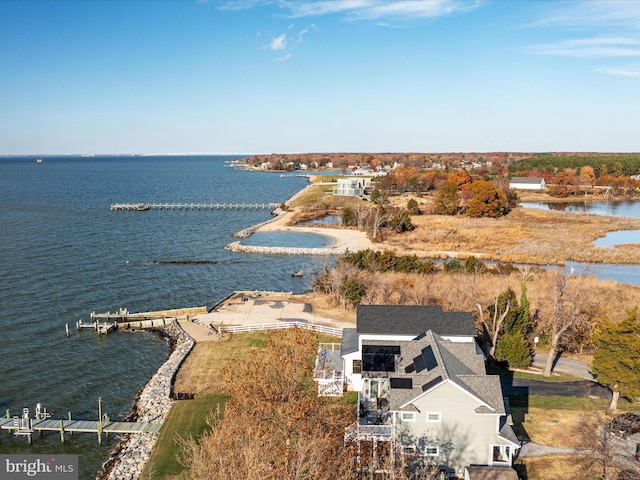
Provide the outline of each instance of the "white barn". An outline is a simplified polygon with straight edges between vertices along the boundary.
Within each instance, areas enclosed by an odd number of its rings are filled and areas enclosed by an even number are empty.
[[[509,185],[511,189],[530,190],[545,190],[546,186],[544,178],[534,177],[513,177],[510,181],[510,185]]]

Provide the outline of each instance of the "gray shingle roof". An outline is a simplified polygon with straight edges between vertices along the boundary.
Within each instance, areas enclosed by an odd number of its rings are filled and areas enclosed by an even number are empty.
[[[341,348],[341,356],[358,351],[359,345],[358,339],[359,337],[357,333],[355,328],[345,328],[342,333]]]
[[[540,185],[543,180],[543,178],[539,177],[513,177],[510,179],[510,183],[531,184]]]
[[[400,346],[400,355],[396,356],[395,372],[388,373],[391,378],[412,380],[411,388],[394,388],[390,390],[389,402],[391,410],[403,410],[409,407],[409,403],[440,382],[450,380],[469,392],[487,405],[479,407],[478,413],[506,414],[499,376],[486,375],[483,355],[476,347],[475,342],[454,343],[446,340],[430,330],[417,339],[404,341],[374,340],[365,340],[362,345]],[[436,366],[430,370],[424,369],[416,371],[415,362],[429,346],[436,360]],[[380,372],[363,372],[363,377],[377,377]]]
[[[473,316],[470,312],[443,312],[442,308],[438,306],[376,305],[358,305],[357,310],[357,333],[362,334],[418,335],[430,330],[441,336],[477,336]]]

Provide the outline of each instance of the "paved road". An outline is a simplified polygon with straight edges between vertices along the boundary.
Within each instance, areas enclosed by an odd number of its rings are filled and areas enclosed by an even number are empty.
[[[560,357],[561,358],[556,359],[554,369],[553,367],[553,372],[566,374],[581,378],[588,380],[594,380],[594,376],[590,371],[588,365],[580,361],[572,359]],[[534,357],[532,366],[536,368],[544,369],[547,361],[548,355],[545,353],[537,353]]]

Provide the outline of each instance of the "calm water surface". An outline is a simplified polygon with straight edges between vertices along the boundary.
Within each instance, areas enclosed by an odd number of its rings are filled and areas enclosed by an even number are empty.
[[[136,394],[166,358],[167,348],[163,340],[151,333],[117,333],[107,336],[72,330],[77,319],[88,320],[90,311],[113,311],[121,307],[136,311],[214,304],[236,289],[305,291],[305,279],[293,278],[289,272],[313,269],[313,257],[253,255],[224,251],[234,232],[269,219],[269,211],[178,211],[110,212],[109,205],[120,202],[189,202],[281,203],[306,185],[307,178],[238,170],[225,166],[230,157],[165,157],[45,158],[44,163],[36,164],[34,159],[0,159],[0,277],[0,328],[3,333],[0,355],[0,411],[18,415],[23,406],[33,409],[39,401],[57,418],[66,418],[68,410],[77,418],[96,420],[98,396],[110,418],[122,418],[128,411]],[[80,433],[61,445],[58,434],[45,434],[31,446],[4,433],[0,438],[1,453],[80,453],[80,480],[92,479],[108,455],[115,439],[98,448],[96,435]],[[205,264],[158,264],[167,261],[209,261]],[[70,324],[71,336],[65,337],[65,322]]]
[[[166,358],[166,342],[151,333],[117,333],[107,336],[72,330],[77,319],[88,320],[90,311],[113,311],[122,307],[137,311],[204,305],[212,306],[234,290],[279,290],[304,292],[308,278],[291,277],[291,272],[319,271],[325,258],[234,253],[223,249],[235,232],[269,219],[269,211],[180,211],[110,212],[109,205],[117,202],[234,203],[282,203],[308,183],[303,177],[237,170],[225,165],[232,157],[145,157],[45,158],[44,163],[36,164],[34,158],[0,159],[0,271],[0,328],[3,333],[0,354],[0,413],[9,409],[14,414],[41,401],[56,418],[66,418],[68,410],[78,419],[96,419],[98,396],[110,418],[120,418],[127,413],[137,392]],[[94,435],[80,433],[61,445],[57,433],[35,438],[32,447],[4,433],[0,437],[0,453],[71,453],[80,454],[80,480],[93,478],[114,445],[114,438],[99,447]],[[270,236],[242,240],[251,242],[303,247],[322,246],[327,240],[316,235]],[[162,264],[173,261],[207,261],[202,264]],[[629,276],[638,281],[638,267],[633,265]],[[71,337],[65,337],[65,323],[71,325]]]

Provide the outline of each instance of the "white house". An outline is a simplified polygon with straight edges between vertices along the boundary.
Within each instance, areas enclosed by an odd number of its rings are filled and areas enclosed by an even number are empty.
[[[528,190],[545,190],[546,186],[544,178],[534,177],[511,177],[509,188],[513,189]]]
[[[346,178],[339,178],[337,181],[337,185],[333,191],[333,195],[354,196],[364,197],[366,193],[366,189],[371,186],[371,178],[367,177],[348,177]]]
[[[398,443],[407,455],[419,457],[459,478],[465,476],[465,467],[480,465],[499,472],[510,469],[515,451],[521,447],[511,427],[508,405],[503,396],[499,376],[486,374],[484,356],[475,341],[476,331],[471,312],[444,312],[438,306],[395,306],[369,305],[357,307],[357,329],[345,329],[343,334],[342,355],[347,384],[359,392],[357,421],[345,433],[345,441],[386,441]]]

